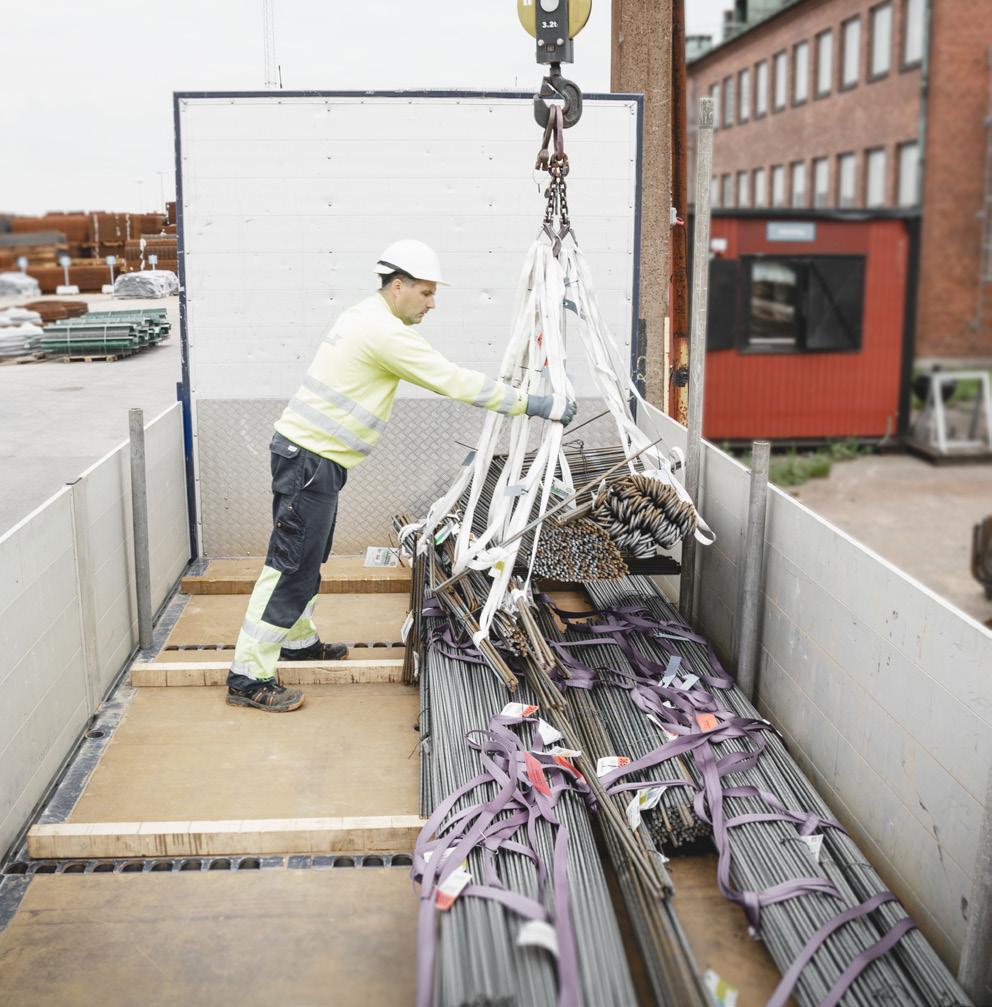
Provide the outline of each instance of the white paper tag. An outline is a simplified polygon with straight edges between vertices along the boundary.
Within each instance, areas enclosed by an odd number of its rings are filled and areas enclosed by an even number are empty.
[[[616,769],[630,764],[630,758],[625,756],[612,756],[610,757],[602,757],[597,762],[596,775],[601,778]]]
[[[517,946],[538,946],[545,949],[557,957],[559,953],[556,932],[550,924],[536,919],[525,923],[518,932]]]
[[[680,682],[675,686],[681,690],[687,691],[693,688],[695,684],[699,682],[699,676],[693,674],[689,674]]]
[[[450,875],[438,886],[435,897],[435,903],[440,910],[447,911],[472,879],[470,873],[459,868]]]
[[[508,497],[517,497],[525,494],[527,490],[526,486],[523,484],[512,484],[505,487],[504,491],[504,495]]]
[[[559,746],[555,746],[548,749],[548,754],[566,758],[573,758],[580,757],[582,754],[580,750],[576,750],[565,748]]]
[[[414,622],[414,614],[412,609],[405,618],[401,628],[401,639],[404,644],[406,643]]]
[[[512,717],[521,717],[519,718],[529,717],[538,712],[539,707],[535,705],[527,705],[520,703],[511,702],[506,705],[501,712],[501,716]]]
[[[627,807],[627,818],[631,828],[636,831],[641,823],[641,817],[642,813],[655,807],[661,798],[665,788],[655,787],[637,791]]]
[[[821,833],[815,835],[797,837],[807,846],[816,863],[820,863],[820,858],[824,837]]]
[[[377,547],[369,546],[366,551],[364,566],[369,567],[391,568],[398,567],[400,563],[395,550],[389,547]]]
[[[704,973],[704,982],[707,988],[714,998],[719,1007],[736,1007],[738,995],[737,989],[729,984],[710,968]]]
[[[670,731],[662,721],[658,717],[653,714],[648,714],[647,716],[650,721],[660,728],[665,736],[667,741],[673,741],[677,739],[678,735]]]
[[[561,739],[563,735],[551,725],[542,719],[539,719],[537,726],[538,733],[545,745],[549,745]]]

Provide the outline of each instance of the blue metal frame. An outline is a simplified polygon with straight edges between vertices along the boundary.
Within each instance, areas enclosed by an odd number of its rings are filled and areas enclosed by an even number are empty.
[[[173,93],[174,142],[176,177],[177,244],[180,292],[181,381],[177,387],[178,397],[182,403],[191,559],[199,558],[191,407],[191,386],[187,319],[184,223],[181,160],[180,102],[188,99],[327,98],[433,98],[524,99],[532,102],[533,93],[521,91],[454,90],[287,91],[185,91]],[[632,281],[631,355],[630,365],[632,380],[636,379],[639,310],[643,173],[643,136],[644,96],[640,94],[613,93],[584,95],[586,100],[634,102],[636,106],[636,158],[634,238],[634,273]]]

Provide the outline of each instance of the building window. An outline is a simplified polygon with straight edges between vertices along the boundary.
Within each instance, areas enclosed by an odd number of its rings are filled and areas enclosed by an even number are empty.
[[[787,55],[784,51],[774,55],[774,85],[773,110],[777,111],[785,108],[787,99]]]
[[[814,196],[813,205],[817,208],[827,207],[829,203],[829,160],[825,156],[813,160],[813,188]]]
[[[734,203],[733,198],[733,176],[729,173],[722,175],[721,198],[721,205],[726,208],[733,207]]]
[[[838,156],[838,170],[837,205],[841,208],[847,208],[855,206],[856,200],[856,160],[853,152]]]
[[[842,63],[841,86],[846,88],[855,86],[859,78],[860,56],[860,19],[856,17],[842,23]]]
[[[886,161],[884,148],[876,148],[867,151],[866,162],[865,203],[867,207],[878,207],[885,205],[885,181]]]
[[[748,171],[741,171],[737,173],[737,206],[740,208],[746,208],[750,206],[749,180]]]
[[[763,207],[767,206],[766,178],[766,173],[764,168],[756,168],[753,173],[753,203],[755,207]]]
[[[727,76],[723,82],[722,98],[723,120],[723,125],[726,127],[732,126],[734,119],[734,84],[732,76]]]
[[[797,105],[806,102],[808,95],[809,63],[809,48],[808,43],[804,41],[796,45],[793,50],[793,103]]]
[[[710,191],[710,202],[712,207],[720,207],[719,194],[719,180],[718,176],[714,176],[711,178]]]
[[[903,21],[902,62],[903,66],[911,66],[921,62],[923,54],[925,7],[924,0],[903,0]]]
[[[713,126],[714,130],[719,128],[721,122],[720,113],[720,88],[719,84],[715,83],[710,87],[710,95],[713,105]]]
[[[746,122],[750,116],[750,104],[751,100],[750,85],[750,70],[746,68],[741,70],[738,76],[738,99],[739,103],[738,118],[738,122]]]
[[[833,74],[833,34],[830,29],[818,35],[816,41],[816,93],[818,97],[829,94],[832,88]]]
[[[892,9],[890,3],[885,3],[872,9],[870,13],[870,55],[869,74],[871,78],[877,78],[886,75],[889,71],[891,63],[891,43]]]
[[[767,61],[761,61],[756,65],[755,72],[755,115],[760,117],[766,114],[768,110],[768,66]]]
[[[746,350],[775,353],[804,352],[849,352],[861,349],[865,261],[861,256],[809,256],[811,257],[744,258],[749,294],[747,300],[748,316],[744,333]]]
[[[780,165],[774,165],[771,170],[772,190],[772,207],[782,207],[786,206],[786,179],[784,166]]]
[[[807,204],[806,181],[806,167],[805,162],[801,161],[791,163],[791,205],[795,208],[804,208]]]
[[[919,168],[918,145],[915,141],[899,145],[898,152],[898,205],[902,207],[916,206],[919,201]]]

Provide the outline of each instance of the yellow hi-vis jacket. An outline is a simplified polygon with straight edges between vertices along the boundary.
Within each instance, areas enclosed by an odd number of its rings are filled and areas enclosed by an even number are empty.
[[[277,431],[291,441],[348,469],[365,459],[387,426],[399,381],[403,379],[457,401],[515,416],[526,411],[527,394],[475,371],[459,367],[434,350],[423,336],[395,316],[379,292],[344,311],[325,337],[301,385],[274,426]]]

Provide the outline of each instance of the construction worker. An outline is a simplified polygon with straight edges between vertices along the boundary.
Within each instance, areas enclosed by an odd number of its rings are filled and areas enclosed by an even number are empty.
[[[303,705],[303,693],[280,685],[275,671],[278,660],[340,660],[348,655],[345,644],[321,642],[313,619],[321,566],[330,554],[338,500],[350,469],[364,460],[386,428],[399,381],[406,380],[457,401],[513,416],[525,413],[567,425],[575,415],[576,403],[561,396],[530,395],[449,361],[413,328],[434,308],[437,285],[445,284],[436,252],[420,241],[401,240],[389,245],[375,265],[381,289],[344,312],[325,336],[301,385],[275,425],[275,434],[270,444],[274,523],[264,567],[251,595],[228,678],[227,703],[272,712],[292,711]]]

